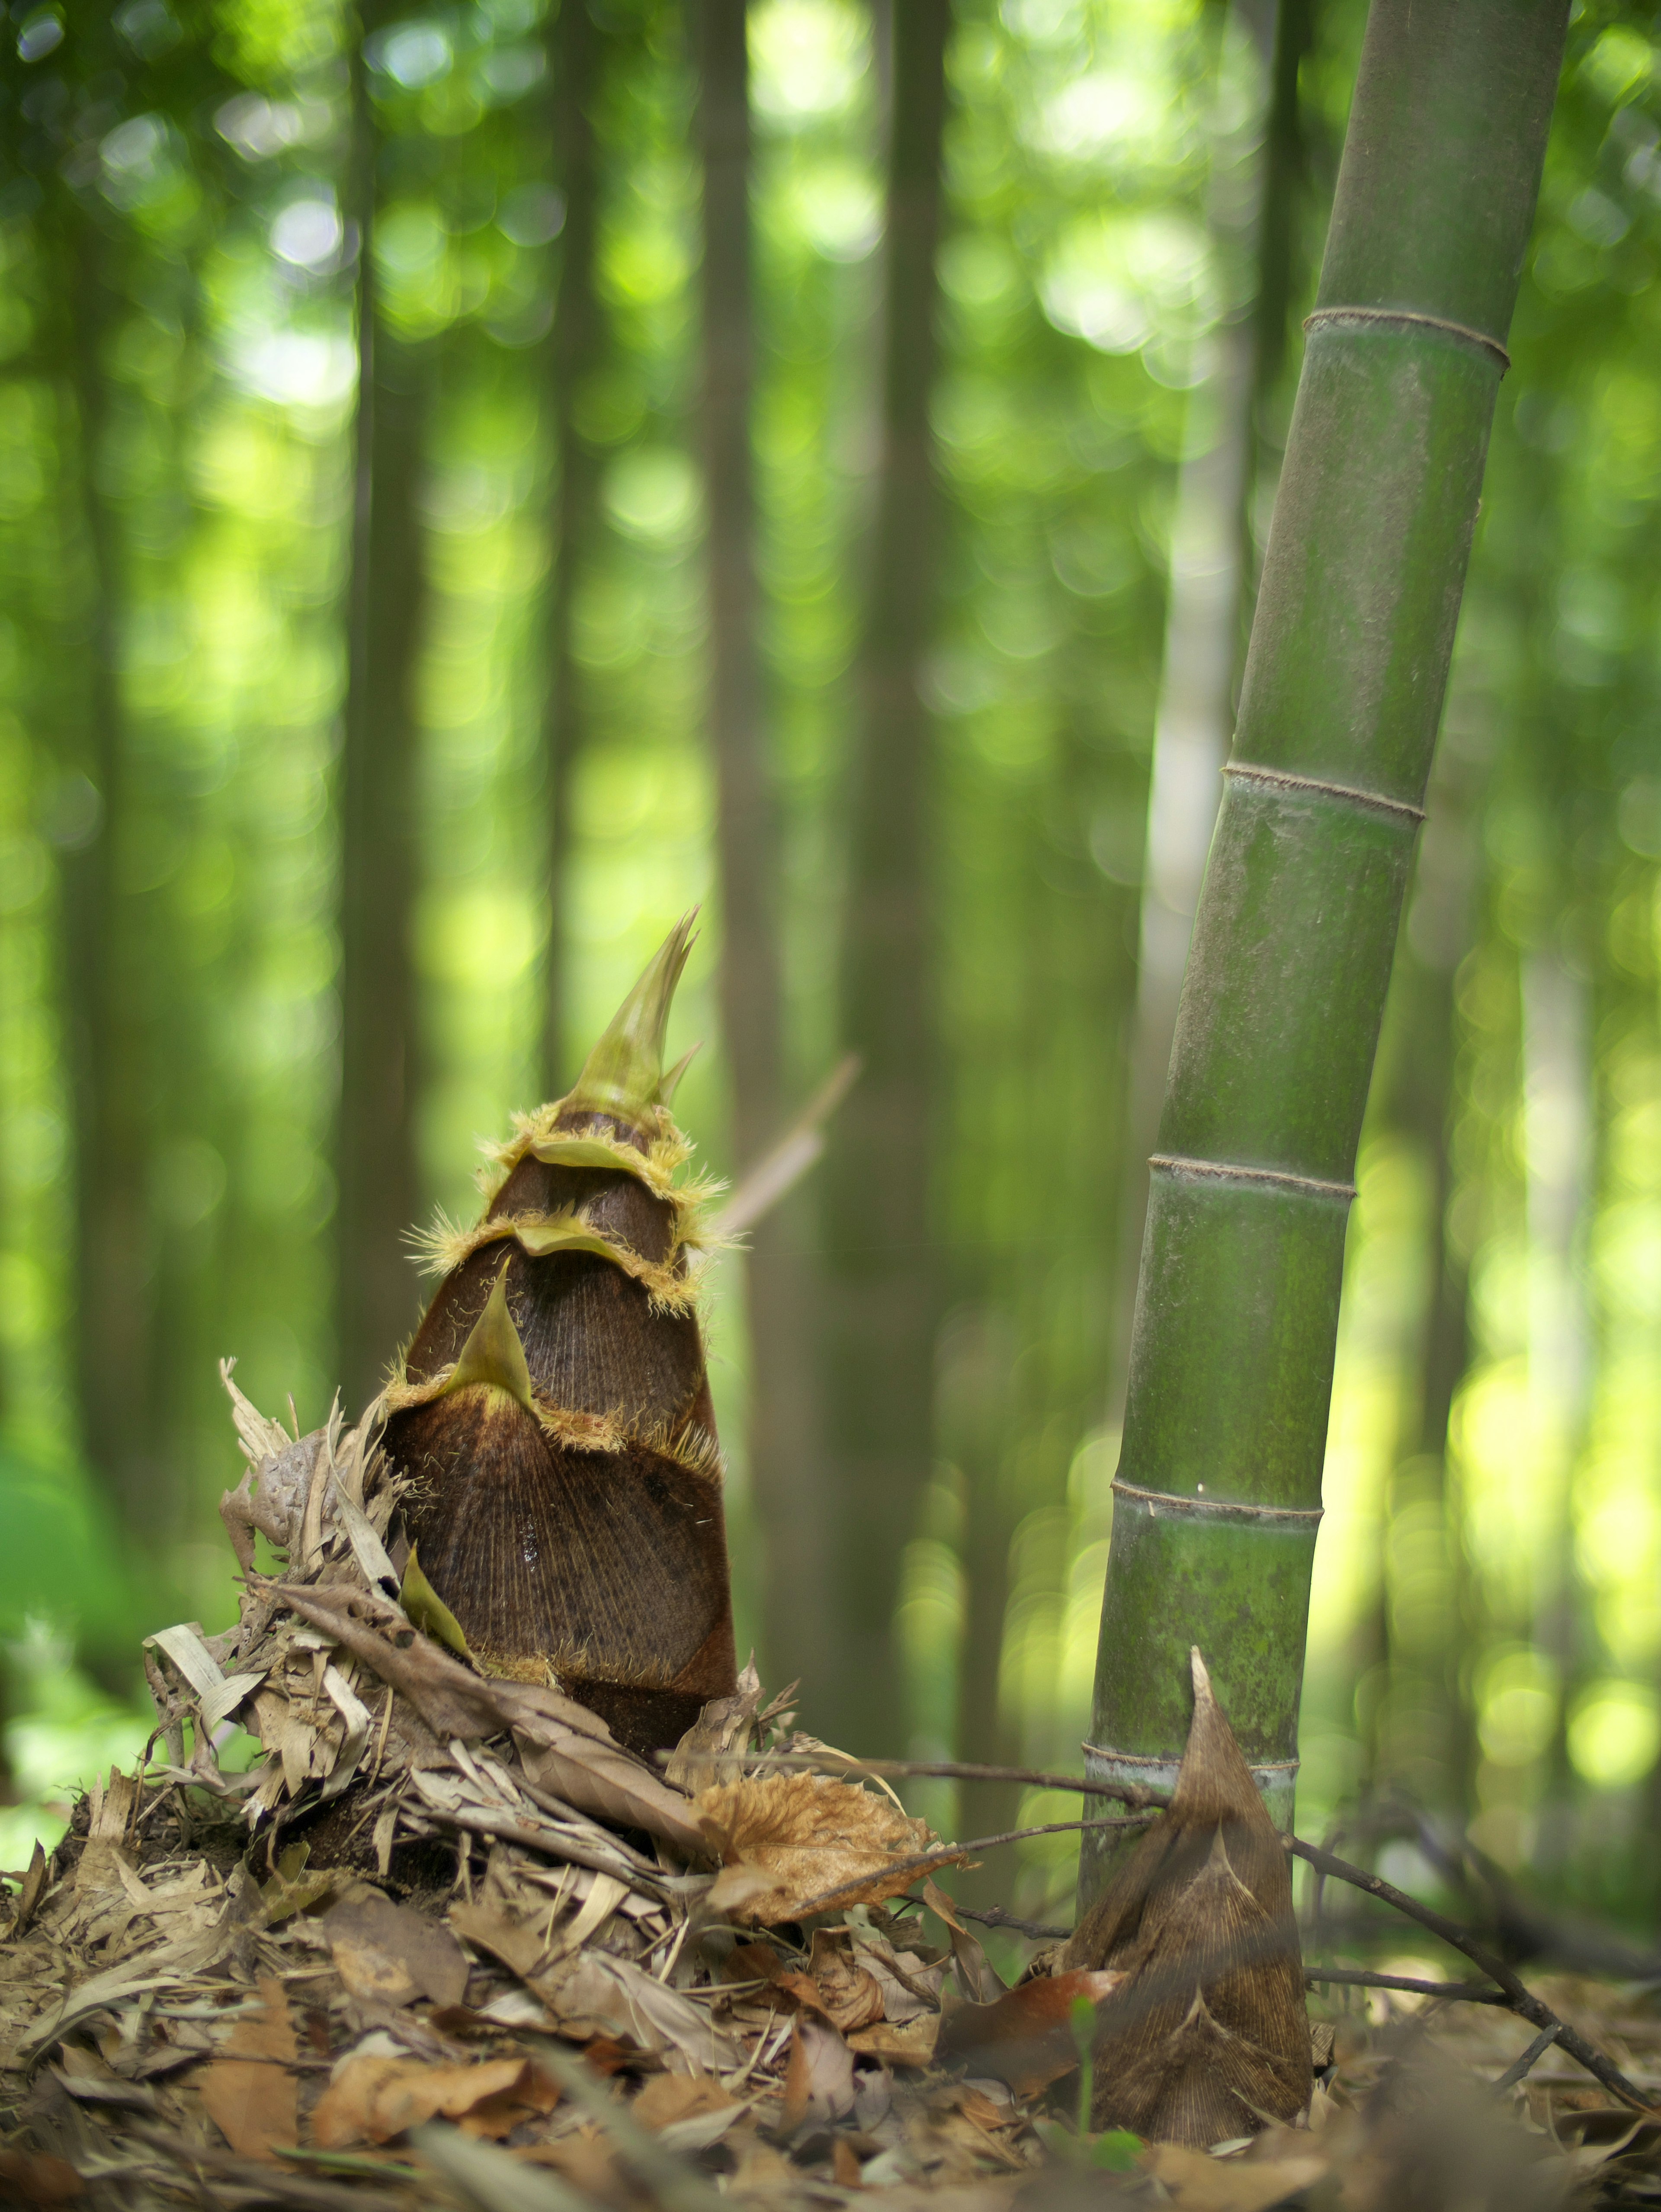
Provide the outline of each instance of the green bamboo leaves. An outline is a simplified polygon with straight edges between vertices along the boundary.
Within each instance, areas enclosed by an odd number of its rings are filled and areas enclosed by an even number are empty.
[[[735,1673],[719,1453],[689,1264],[701,1190],[679,1175],[691,1151],[668,1112],[678,1068],[664,1073],[663,1047],[671,1001],[691,944],[691,916],[672,933],[603,1036],[569,1095],[522,1121],[496,1163],[500,1184],[479,1223],[430,1239],[446,1273],[385,1401],[386,1453],[407,1481],[403,1515],[420,1559],[418,1600],[489,1673],[557,1684],[600,1712],[622,1741],[641,1748],[675,1742],[705,1701],[733,1692]]]
[[[1196,1640],[1212,1655],[1241,1746],[1282,1821],[1290,1820],[1304,1646],[1351,1180],[1396,936],[1439,721],[1506,333],[1532,218],[1567,20],[1567,0],[1482,0],[1428,11],[1405,0],[1374,0],[1248,658],[1235,741],[1189,958],[1151,1185],[1097,1674],[1091,1771],[1168,1786],[1184,1730],[1182,1655]],[[1106,1868],[1087,1848],[1080,1896],[1087,1904]]]

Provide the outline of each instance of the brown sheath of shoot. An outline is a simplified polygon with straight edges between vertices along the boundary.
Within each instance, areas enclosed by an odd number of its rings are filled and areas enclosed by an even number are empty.
[[[719,1449],[687,1255],[697,1243],[698,1185],[672,1180],[691,1152],[668,1110],[683,1063],[666,1073],[661,1060],[670,1004],[691,943],[691,915],[672,931],[593,1051],[572,1092],[524,1118],[496,1158],[500,1180],[479,1223],[465,1232],[441,1224],[427,1242],[444,1277],[384,1399],[386,1452],[406,1485],[403,1517],[422,1575],[458,1622],[473,1659],[488,1673],[557,1685],[601,1715],[622,1741],[643,1751],[676,1742],[705,1702],[734,1692],[735,1663]]]

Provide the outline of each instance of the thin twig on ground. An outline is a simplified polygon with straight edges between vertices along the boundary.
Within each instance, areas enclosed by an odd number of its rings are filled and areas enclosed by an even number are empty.
[[[1162,1809],[1169,1804],[1169,1794],[1140,1784],[1098,1781],[1036,1769],[961,1762],[855,1759],[848,1754],[818,1751],[802,1753],[770,1753],[745,1755],[745,1767],[818,1770],[831,1759],[837,1775],[867,1774],[885,1778],[933,1778],[1019,1784],[1025,1787],[1050,1789],[1110,1799],[1140,1809]],[[660,1764],[666,1764],[672,1753],[660,1752],[655,1755]]]
[[[1513,2001],[1505,1990],[1479,1983],[1439,1982],[1352,1968],[1318,1968],[1305,1966],[1305,1981],[1311,1985],[1331,1985],[1381,1989],[1435,1997],[1445,2000],[1483,2003],[1510,2009]]]
[[[897,1875],[920,1875],[964,1858],[968,1855],[1047,1834],[1082,1830],[1124,1829],[1144,1826],[1149,1816],[1144,1813],[1091,1820],[1043,1824],[946,1845],[883,1867],[885,1881]],[[831,1908],[838,1899],[867,1885],[871,1877],[867,1874],[853,1877],[806,1901],[795,1916],[799,1920]]]
[[[1556,2027],[1558,2045],[1621,2100],[1642,2112],[1655,2110],[1652,2100],[1527,1987],[1505,1961],[1490,1953],[1459,1925],[1382,1879],[1302,1840],[1291,1838],[1287,1847],[1318,1872],[1355,1887],[1388,1904],[1466,1956],[1506,1994],[1511,2008],[1539,2029]]]
[[[1522,2081],[1550,2047],[1561,2039],[1562,2031],[1561,2023],[1555,2023],[1541,2032],[1518,2057],[1492,2085],[1492,2094],[1498,2099]]]
[[[960,1917],[994,1929],[1007,1929],[1035,1941],[1064,1939],[1074,1932],[1070,1927],[1036,1923],[1011,1914],[1000,1905],[978,1910],[957,1902],[953,1907]]]

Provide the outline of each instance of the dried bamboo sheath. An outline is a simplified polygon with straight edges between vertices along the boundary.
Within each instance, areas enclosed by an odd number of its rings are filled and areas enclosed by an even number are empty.
[[[1184,981],[1144,1237],[1093,1713],[1096,1767],[1172,1771],[1188,1727],[1183,1662],[1191,1642],[1206,1648],[1244,1753],[1287,1822],[1350,1185],[1398,923],[1439,719],[1506,334],[1530,228],[1565,31],[1567,0],[1480,0],[1427,11],[1402,0],[1374,0],[1248,658],[1234,746]],[[1106,1867],[1087,1844],[1080,1896],[1094,1895]]]
[[[593,1054],[575,1091],[525,1121],[502,1158],[503,1178],[478,1227],[432,1240],[452,1263],[384,1400],[386,1452],[408,1485],[403,1513],[421,1570],[488,1672],[557,1684],[603,1715],[621,1741],[642,1748],[676,1741],[705,1701],[733,1692],[735,1667],[718,1441],[687,1264],[697,1191],[670,1179],[688,1151],[667,1111],[676,1075],[661,1073],[662,1031],[691,937],[684,922],[666,944]]]

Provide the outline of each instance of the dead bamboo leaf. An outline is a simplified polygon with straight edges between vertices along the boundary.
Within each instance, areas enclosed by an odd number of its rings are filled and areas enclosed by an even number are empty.
[[[207,2067],[199,2089],[202,2106],[237,2154],[273,2163],[277,2148],[295,2145],[298,2133],[297,2082],[291,2067],[298,2053],[283,1982],[267,1976],[259,1982],[263,2010],[237,2021],[221,2054]]]
[[[786,2070],[782,2127],[789,2134],[809,2122],[830,2126],[852,2114],[854,2107],[854,2054],[838,2031],[825,2022],[799,2016],[793,2027],[789,2057]]]
[[[990,2004],[1005,1991],[1005,1984],[994,1969],[981,1942],[959,1921],[952,1901],[931,1879],[925,1879],[922,1890],[924,1901],[946,1926],[951,1943],[954,1968],[960,1993],[974,2004]]]
[[[681,1992],[661,1983],[628,1960],[590,1949],[567,1964],[557,1978],[544,1978],[538,1990],[561,2021],[562,2033],[581,2040],[599,2033],[630,2038],[641,2050],[656,2052],[673,2071],[727,2071],[742,2063],[745,2053],[734,2037],[715,2025],[708,2009]]]
[[[523,2119],[551,2111],[561,2094],[557,2085],[528,2059],[510,2057],[468,2064],[435,2065],[418,2058],[396,2058],[360,2054],[349,2057],[339,2069],[313,2114],[312,2136],[319,2148],[342,2148],[356,2142],[383,2143],[437,2117],[453,2119],[471,2136],[503,2137]]]
[[[1166,2191],[1176,2212],[1265,2212],[1324,2179],[1329,2171],[1327,2159],[1318,2154],[1283,2158],[1263,2163],[1238,2158],[1219,2159],[1171,2143],[1152,2143],[1141,2159],[1141,2170],[1153,2176]]]
[[[713,2114],[733,2115],[739,2109],[739,2103],[715,2077],[700,2070],[684,2074],[662,2074],[644,2084],[630,2107],[636,2119],[655,2133]]]
[[[599,1717],[555,1690],[482,1677],[415,1629],[399,1607],[376,1593],[342,1588],[270,1583],[259,1587],[312,1625],[328,1634],[397,1691],[440,1741],[472,1741],[514,1730],[531,1778],[580,1810],[624,1826],[639,1826],[688,1852],[703,1850],[703,1838],[689,1816],[688,1802],[618,1744]]]
[[[741,1758],[749,1747],[751,1731],[764,1696],[752,1655],[739,1676],[733,1695],[709,1702],[703,1708],[695,1724],[684,1733],[666,1762],[666,1777],[672,1785],[691,1793],[720,1781],[736,1779],[741,1773]]]
[[[525,1717],[514,1735],[526,1774],[537,1786],[591,1815],[622,1826],[641,1828],[689,1854],[704,1851],[703,1835],[692,1819],[690,1804],[606,1735],[603,1740],[575,1729],[551,1712],[537,1713],[531,1701],[545,1693],[532,1691],[526,1701]]]
[[[1310,2038],[1287,1857],[1196,1650],[1192,1655],[1196,1713],[1171,1802],[1065,1948],[1063,1968],[1116,1971],[1123,1978],[1098,2017],[1094,2124],[1198,2148],[1256,2130],[1267,2118],[1288,2121],[1308,2106],[1312,2086]]]
[[[15,1938],[26,1934],[49,1887],[49,1862],[40,1841],[37,1838],[21,1885],[16,1911],[9,1932]]]
[[[820,2010],[843,2034],[873,2025],[884,2017],[884,1991],[877,1978],[852,1955],[848,1930],[820,1927],[812,1935],[807,1973],[818,1992]]]
[[[757,1943],[736,1946],[725,1962],[722,1978],[739,1984],[761,1984],[754,1994],[761,2002],[782,2010],[806,2009],[830,2017],[817,1982],[809,1974],[789,1968],[770,1944]]]
[[[354,1996],[398,2008],[423,1995],[437,2005],[459,2005],[465,1997],[469,1972],[467,1962],[453,1935],[439,1923],[409,1906],[398,1905],[378,1891],[368,1888],[333,1906],[320,1923],[342,1982]]]
[[[794,1919],[812,1901],[834,1894],[837,1906],[879,1903],[905,1890],[917,1877],[912,1860],[937,1844],[928,1826],[855,1784],[807,1772],[751,1778],[706,1789],[693,1801],[692,1810],[710,1850],[729,1866],[740,1865],[772,1877],[773,1886],[743,1906],[743,1917],[766,1926]]]
[[[940,2014],[924,2012],[904,2022],[885,2021],[850,2033],[846,2039],[852,2051],[879,2060],[885,2064],[919,2071],[934,2064],[942,2022]]]

